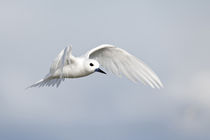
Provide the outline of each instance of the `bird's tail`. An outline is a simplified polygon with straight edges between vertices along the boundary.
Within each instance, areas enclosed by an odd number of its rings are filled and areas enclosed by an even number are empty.
[[[47,87],[52,86],[53,87],[54,86],[58,87],[60,85],[61,81],[64,81],[66,79],[62,78],[51,78],[50,76],[48,77],[46,76],[45,78],[40,80],[28,87],[26,89],[34,87],[40,87],[49,86]]]

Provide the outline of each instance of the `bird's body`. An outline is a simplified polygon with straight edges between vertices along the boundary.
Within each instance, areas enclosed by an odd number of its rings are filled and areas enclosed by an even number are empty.
[[[50,68],[50,72],[42,79],[29,87],[33,87],[40,86],[38,87],[47,86],[52,86],[56,85],[58,87],[62,81],[66,78],[77,78],[87,76],[95,72],[99,72],[107,74],[98,67],[101,65],[113,73],[119,76],[124,75],[129,79],[135,82],[141,81],[145,84],[147,84],[154,88],[155,87],[159,88],[163,86],[161,82],[155,73],[147,66],[141,61],[134,56],[130,54],[124,50],[111,45],[104,44],[106,45],[101,45],[87,52],[86,54],[79,57],[76,57],[71,54],[71,47],[67,47],[63,50],[58,55],[53,62]]]
[[[88,63],[89,60],[82,57],[75,57],[75,60],[70,64],[63,66],[63,69],[58,69],[50,76],[53,78],[60,78],[62,74],[63,79],[64,78],[77,78],[86,76],[91,74],[95,71],[89,71],[86,69],[84,64],[87,63]]]

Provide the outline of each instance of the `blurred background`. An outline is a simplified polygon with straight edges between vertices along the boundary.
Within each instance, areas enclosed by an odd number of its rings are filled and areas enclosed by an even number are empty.
[[[210,127],[210,54],[210,1],[204,0],[167,0],[135,0],[124,1],[116,0],[94,0],[90,1],[70,0],[57,1],[39,0],[34,1],[24,0],[0,0],[0,43],[1,49],[0,62],[1,66],[0,91],[0,140],[106,140],[178,140],[185,140],[210,139],[209,131]],[[104,43],[111,44],[124,49],[141,59],[157,73],[166,88],[159,90],[153,89],[140,83],[135,84],[125,78],[120,78],[110,73],[106,75],[96,73],[84,78],[67,80],[61,84],[59,88],[33,88],[25,91],[25,88],[43,77],[48,73],[51,62],[63,48],[69,45],[73,45],[73,55],[80,56],[90,49]]]

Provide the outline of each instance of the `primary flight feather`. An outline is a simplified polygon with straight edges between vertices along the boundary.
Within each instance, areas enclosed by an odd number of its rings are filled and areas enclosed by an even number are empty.
[[[164,87],[157,75],[145,64],[140,60],[134,56],[130,54],[124,50],[108,44],[104,44],[97,47],[89,51],[85,55],[78,57],[74,57],[71,53],[72,48],[69,46],[62,50],[54,60],[50,67],[50,71],[44,78],[32,85],[27,88],[33,87],[54,86],[56,85],[58,87],[62,81],[66,78],[77,78],[89,75],[95,72],[99,72],[107,74],[99,68],[100,65],[109,71],[119,76],[123,75],[132,81],[135,82],[141,81],[142,83],[150,85],[153,88],[159,88]]]

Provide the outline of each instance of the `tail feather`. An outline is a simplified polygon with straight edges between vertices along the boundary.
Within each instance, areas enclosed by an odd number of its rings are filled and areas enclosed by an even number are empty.
[[[63,81],[66,79],[62,78],[54,78],[56,79],[49,78],[45,78],[47,79],[42,79],[40,80],[28,87],[26,89],[34,87],[41,87],[48,86],[48,87],[52,86],[52,87],[56,85],[57,88],[60,84],[62,80]]]

